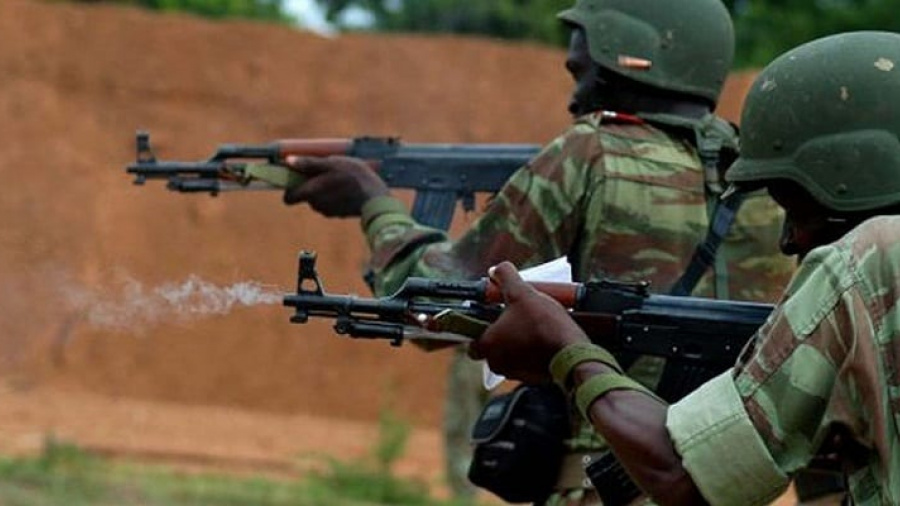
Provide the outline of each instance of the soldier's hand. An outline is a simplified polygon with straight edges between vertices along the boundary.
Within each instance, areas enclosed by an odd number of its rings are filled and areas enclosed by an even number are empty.
[[[502,314],[469,348],[470,357],[476,359],[486,359],[493,371],[511,378],[527,382],[542,382],[550,380],[549,363],[555,353],[570,343],[588,340],[584,332],[570,316],[565,308],[554,299],[536,290],[522,279],[515,267],[510,262],[503,262],[490,270],[491,279],[499,285],[504,295],[506,306]]]
[[[342,217],[359,216],[364,203],[372,198],[389,194],[389,189],[382,179],[362,160],[345,156],[309,157],[289,156],[285,161],[287,167],[303,175],[306,179],[302,184],[286,190],[283,196],[284,203],[289,205],[306,202],[316,211],[328,217]]]

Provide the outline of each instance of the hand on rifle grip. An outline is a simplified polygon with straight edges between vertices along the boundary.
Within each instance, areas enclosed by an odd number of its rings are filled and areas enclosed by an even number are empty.
[[[282,200],[289,205],[306,202],[316,211],[328,217],[344,217],[359,216],[364,203],[372,198],[390,194],[387,186],[365,161],[356,158],[341,156],[316,157],[289,156],[284,160],[287,167],[302,174],[307,180],[300,185],[286,190]]]
[[[584,332],[570,316],[566,308],[550,296],[540,292],[523,280],[514,266],[508,262],[503,262],[489,270],[490,278],[501,288],[506,306],[502,314],[484,333],[481,337],[470,345],[469,356],[476,359],[485,358],[492,370],[513,379],[529,382],[541,382],[550,380],[548,368],[550,360],[558,350],[573,342],[588,340]]]

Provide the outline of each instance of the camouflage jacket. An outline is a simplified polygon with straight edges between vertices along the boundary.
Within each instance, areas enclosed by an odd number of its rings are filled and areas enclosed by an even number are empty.
[[[417,225],[397,203],[373,202],[364,209],[363,224],[371,249],[376,293],[383,295],[395,291],[409,275],[436,278],[475,278],[484,276],[490,266],[509,259],[520,269],[568,255],[577,281],[608,277],[626,281],[650,281],[654,291],[665,292],[683,272],[696,245],[704,239],[708,225],[711,193],[706,190],[704,171],[690,135],[675,135],[650,123],[614,122],[597,113],[578,118],[565,132],[547,145],[529,164],[517,172],[460,239],[451,242],[443,232]],[[747,198],[719,251],[719,277],[708,271],[693,294],[716,295],[744,300],[775,301],[791,275],[793,263],[777,251],[782,211],[763,193]],[[580,423],[568,445],[573,451],[599,448],[599,443],[590,425]],[[644,358],[629,373],[648,384],[661,373],[662,361]]]
[[[443,232],[418,225],[400,207],[375,203],[364,209],[364,226],[372,254],[375,292],[381,296],[395,291],[408,276],[470,278],[484,276],[488,267],[507,259],[522,269],[566,255],[572,261],[574,277],[580,281],[608,277],[626,281],[650,281],[656,291],[665,292],[683,272],[696,244],[702,240],[708,227],[708,205],[703,170],[693,145],[650,124],[611,123],[598,112],[581,118],[548,145],[527,166],[517,171],[465,234],[451,242]],[[781,212],[767,196],[759,193],[747,199],[719,252],[727,266],[727,286],[714,291],[714,276],[708,272],[693,294],[710,296],[725,293],[736,299],[774,301],[792,272],[791,262],[777,252]]]
[[[868,220],[838,242],[812,251],[801,265],[785,295],[733,371],[725,373],[670,408],[667,426],[687,469],[710,504],[766,504],[787,487],[789,476],[823,454],[836,454],[848,478],[850,493],[856,505],[900,505],[900,373],[900,314],[897,303],[900,292],[900,217],[880,217]]]

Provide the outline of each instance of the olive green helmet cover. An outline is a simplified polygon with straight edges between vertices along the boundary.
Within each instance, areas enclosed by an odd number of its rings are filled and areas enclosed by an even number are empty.
[[[591,58],[601,66],[633,80],[659,88],[704,98],[716,104],[732,63],[734,50],[733,25],[728,11],[720,0],[577,0],[573,7],[558,14],[559,20],[584,29]],[[623,59],[644,62],[649,65],[623,65]]]
[[[870,31],[846,33],[827,37],[804,44],[777,58],[759,74],[747,96],[742,114],[741,155],[725,176],[730,182],[747,186],[759,185],[770,179],[788,179],[800,184],[820,203],[830,209],[841,212],[872,210],[900,203],[900,52],[900,34]]]

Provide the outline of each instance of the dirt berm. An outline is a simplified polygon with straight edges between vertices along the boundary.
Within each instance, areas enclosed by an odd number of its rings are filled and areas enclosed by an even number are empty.
[[[562,68],[564,53],[556,49],[483,39],[447,37],[351,35],[327,38],[286,27],[244,22],[211,22],[188,16],[158,14],[132,8],[19,0],[0,1],[0,171],[2,175],[0,245],[0,347],[7,384],[15,391],[50,388],[77,389],[99,396],[370,421],[386,403],[420,427],[438,426],[448,353],[427,354],[410,347],[392,348],[385,342],[357,342],[335,336],[326,322],[300,326],[288,324],[289,312],[278,303],[236,308],[224,314],[173,316],[140,298],[165,282],[182,283],[193,275],[220,286],[251,280],[276,290],[291,290],[299,249],[317,250],[326,290],[369,295],[359,277],[366,253],[356,220],[326,220],[305,207],[285,207],[277,193],[227,194],[215,198],[166,192],[162,184],[133,187],[123,168],[134,159],[134,131],[149,130],[160,158],[191,160],[207,157],[219,142],[265,142],[277,138],[396,134],[411,142],[545,142],[567,124],[566,106],[570,83]],[[87,317],[92,307],[72,303],[73,292],[120,313],[117,328],[97,326]],[[747,81],[733,80],[722,113],[733,119]],[[458,231],[471,216],[456,221]]]

